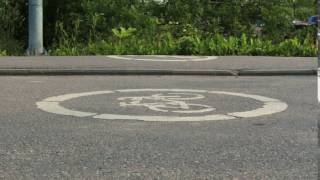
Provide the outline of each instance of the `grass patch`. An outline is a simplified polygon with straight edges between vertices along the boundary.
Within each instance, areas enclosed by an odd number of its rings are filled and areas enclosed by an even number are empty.
[[[155,55],[159,54],[166,55],[229,55],[278,56],[297,56],[312,57],[317,55],[317,47],[308,40],[301,41],[296,38],[288,39],[279,43],[275,43],[270,40],[265,40],[258,38],[249,38],[244,34],[240,37],[236,37],[232,36],[226,37],[218,34],[210,37],[186,36],[178,38],[174,38],[169,32],[160,36],[140,38],[133,35],[129,37],[123,38],[115,37],[103,40],[91,41],[88,43],[83,43],[75,41],[70,41],[69,38],[63,39],[57,44],[54,47],[50,53],[53,55],[71,55],[75,56],[82,55],[132,55]]]

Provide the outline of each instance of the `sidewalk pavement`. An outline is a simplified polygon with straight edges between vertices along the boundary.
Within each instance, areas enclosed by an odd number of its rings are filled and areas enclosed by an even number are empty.
[[[40,57],[0,57],[0,75],[210,75],[233,76],[245,76],[272,75],[276,76],[281,75],[317,75],[317,57],[308,58],[300,57],[272,57],[250,56],[224,56],[222,57],[184,56],[98,56],[60,57],[46,56]]]

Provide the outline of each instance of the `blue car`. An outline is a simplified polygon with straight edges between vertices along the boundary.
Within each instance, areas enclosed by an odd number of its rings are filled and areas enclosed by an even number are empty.
[[[318,16],[316,15],[314,16],[312,16],[308,18],[308,21],[304,21],[296,20],[293,21],[293,25],[297,28],[301,28],[309,26],[316,25],[318,24]]]
[[[311,25],[317,25],[318,23],[318,16],[312,16],[308,18],[308,24]]]

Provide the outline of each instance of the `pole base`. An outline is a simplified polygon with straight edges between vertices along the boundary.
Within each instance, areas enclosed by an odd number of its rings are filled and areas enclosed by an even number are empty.
[[[43,48],[28,48],[26,51],[26,55],[29,56],[44,56],[48,55],[48,52]]]

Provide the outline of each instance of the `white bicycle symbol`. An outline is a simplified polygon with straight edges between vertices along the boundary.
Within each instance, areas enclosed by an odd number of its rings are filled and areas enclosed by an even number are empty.
[[[129,97],[124,97],[118,98],[119,101],[123,101],[119,103],[121,107],[126,107],[130,106],[143,107],[149,108],[151,110],[161,112],[165,112],[182,113],[186,114],[197,113],[201,113],[210,112],[215,110],[217,109],[210,106],[200,104],[188,103],[185,101],[192,100],[196,100],[205,98],[206,97],[200,94],[188,93],[167,93],[166,95],[164,94],[157,94],[149,96]]]

